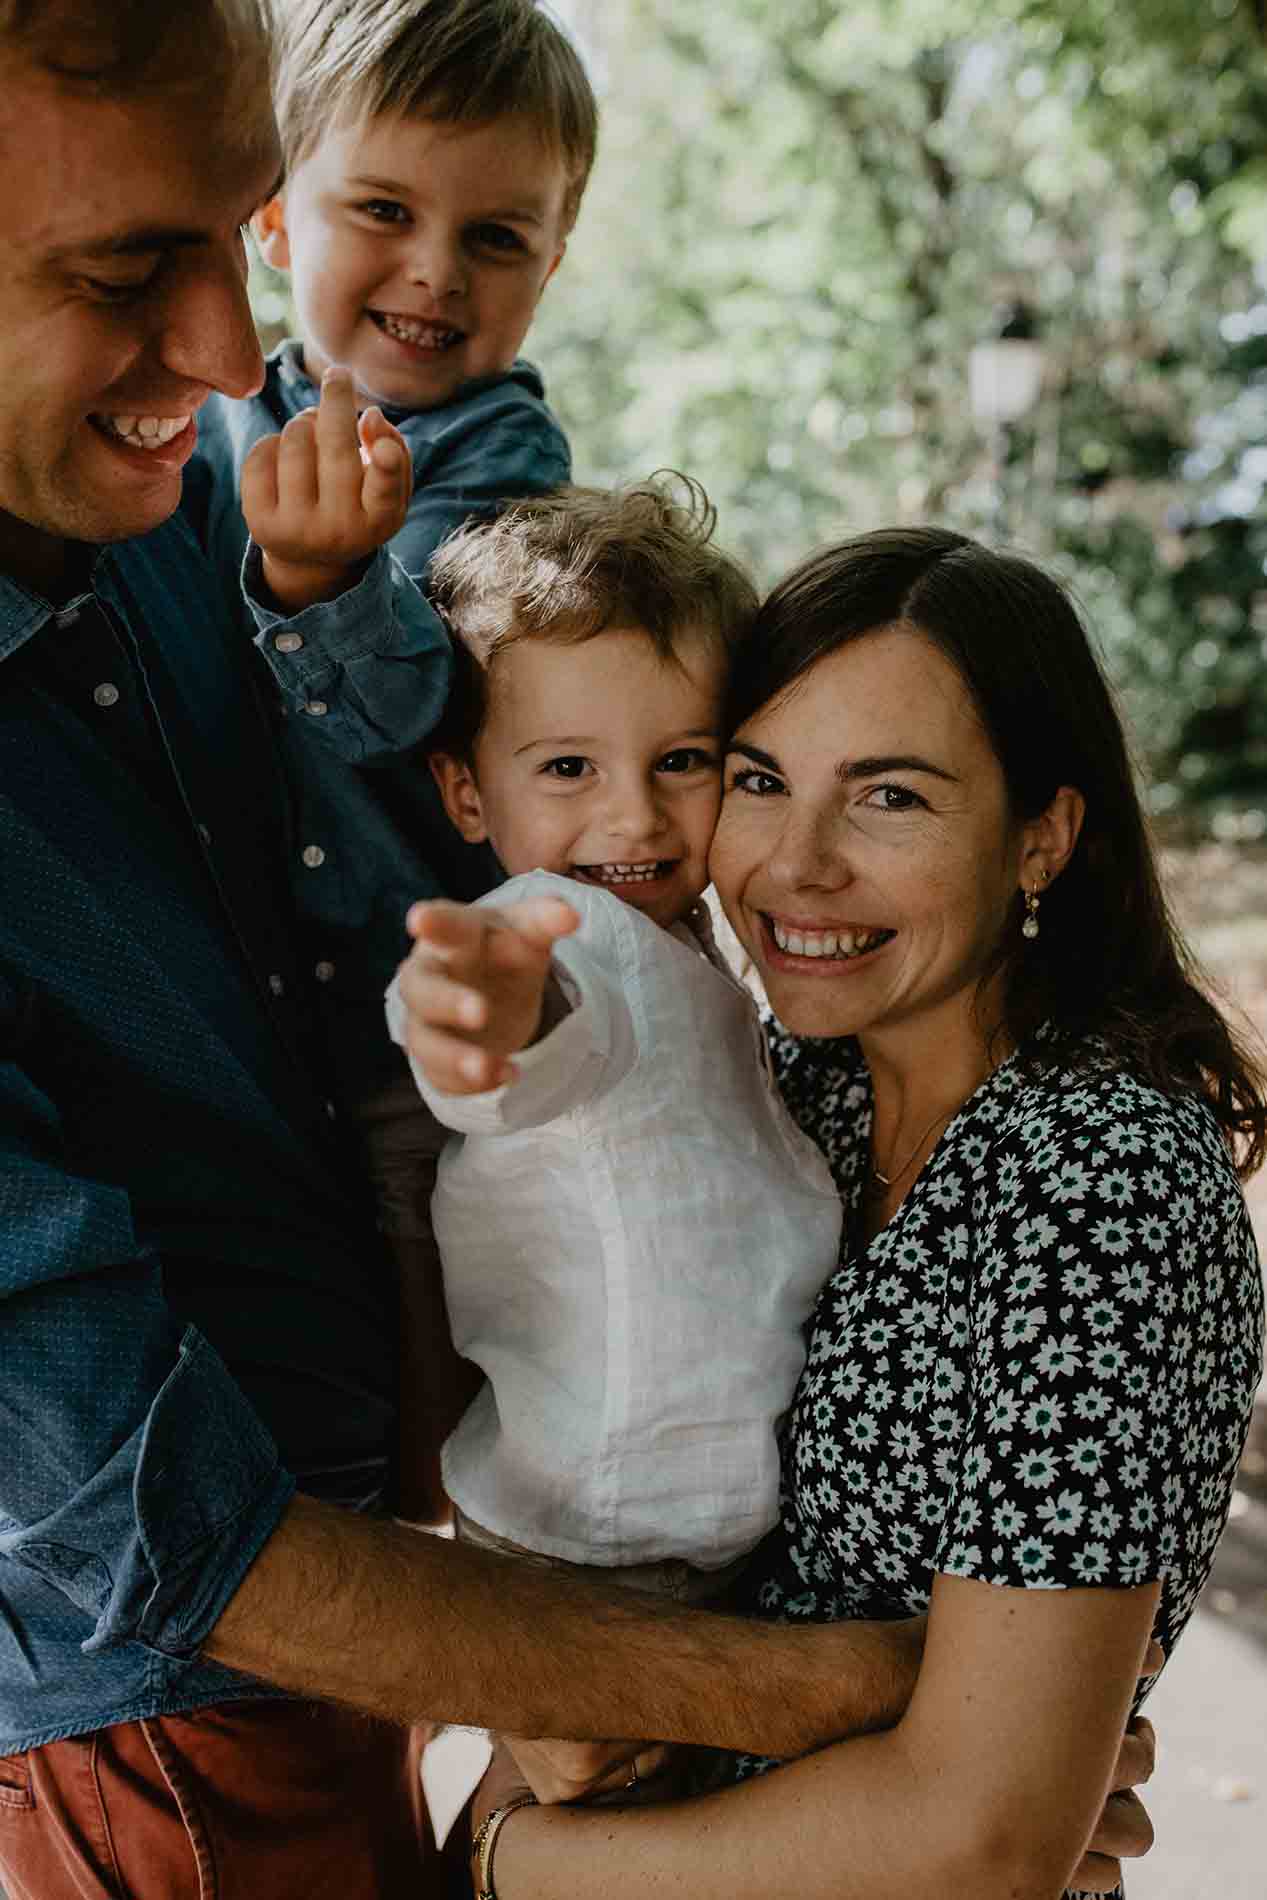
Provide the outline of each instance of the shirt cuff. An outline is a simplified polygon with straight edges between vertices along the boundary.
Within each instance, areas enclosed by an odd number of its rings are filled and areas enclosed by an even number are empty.
[[[5,1554],[43,1577],[95,1622],[93,1633],[82,1645],[85,1655],[133,1641],[178,1660],[196,1655],[291,1500],[295,1481],[283,1468],[271,1436],[212,1346],[191,1326],[182,1337],[177,1361],[140,1426],[66,1505],[5,1544]]]

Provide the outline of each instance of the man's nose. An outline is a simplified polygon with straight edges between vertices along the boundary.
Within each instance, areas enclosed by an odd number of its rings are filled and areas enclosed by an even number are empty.
[[[248,300],[244,259],[235,246],[218,249],[200,247],[187,253],[180,262],[162,312],[162,328],[159,343],[164,366],[190,383],[234,397],[246,397],[261,389],[264,377],[263,359]]]

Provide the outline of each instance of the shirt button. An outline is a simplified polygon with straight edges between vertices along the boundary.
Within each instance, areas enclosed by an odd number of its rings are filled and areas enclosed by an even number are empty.
[[[335,973],[335,965],[332,961],[322,960],[316,964],[314,973],[317,980],[322,983],[327,983],[332,980]]]
[[[328,703],[322,700],[311,700],[305,704],[304,711],[311,716],[318,717],[326,716],[328,710]]]
[[[337,1119],[337,1111],[335,1105],[332,1101],[325,1102],[325,1111],[328,1118],[332,1120]]]
[[[101,708],[106,709],[113,707],[118,703],[120,696],[119,688],[111,682],[103,682],[95,687],[93,691],[93,698],[96,705]]]
[[[279,973],[271,973],[268,978],[268,985],[271,992],[275,997],[280,997],[284,994],[285,988],[284,980]]]
[[[326,852],[318,845],[312,844],[305,847],[302,852],[302,861],[307,868],[319,868],[325,861]]]
[[[292,631],[279,633],[275,638],[274,645],[276,650],[285,654],[290,654],[299,651],[304,645],[304,638],[299,634]]]

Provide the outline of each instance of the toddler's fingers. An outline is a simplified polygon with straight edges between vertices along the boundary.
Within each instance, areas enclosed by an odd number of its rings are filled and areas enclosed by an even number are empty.
[[[452,1032],[411,1022],[407,1038],[407,1049],[432,1086],[446,1093],[456,1095],[484,1093],[514,1079],[517,1072],[513,1063],[495,1052],[481,1048]]]
[[[501,914],[505,922],[527,944],[538,950],[547,950],[559,939],[574,932],[580,924],[579,912],[564,900],[553,896],[523,900],[510,906]]]
[[[406,917],[406,929],[430,959],[448,962],[459,956],[477,954],[484,938],[487,918],[496,914],[445,899],[423,900],[412,906]]]
[[[412,490],[412,460],[404,439],[374,409],[362,416],[362,457],[365,462],[361,492],[361,504],[369,518],[403,521]],[[367,419],[378,415],[380,431],[371,434],[367,441],[365,427]]]
[[[453,979],[440,967],[429,967],[424,962],[415,968],[405,999],[411,1020],[422,1025],[473,1032],[485,1027],[489,1012],[488,1000],[476,989]]]

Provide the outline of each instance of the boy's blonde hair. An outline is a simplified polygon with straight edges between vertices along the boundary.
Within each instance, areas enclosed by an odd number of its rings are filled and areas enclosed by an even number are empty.
[[[613,490],[571,486],[513,504],[491,522],[466,524],[446,540],[432,557],[428,589],[455,637],[456,683],[430,749],[469,759],[486,712],[488,675],[498,654],[515,641],[532,638],[563,644],[586,642],[610,628],[644,631],[662,658],[674,660],[684,639],[713,639],[729,650],[754,619],[759,597],[743,567],[711,542],[717,514],[700,483],[666,471],[639,485]]]
[[[597,149],[597,105],[581,60],[567,36],[535,0],[289,0],[280,17],[276,108],[287,166],[293,166],[311,150],[334,119],[371,119],[383,114],[416,116],[451,125],[478,126],[510,115],[529,121],[561,158],[568,174],[564,228],[573,224]]]

